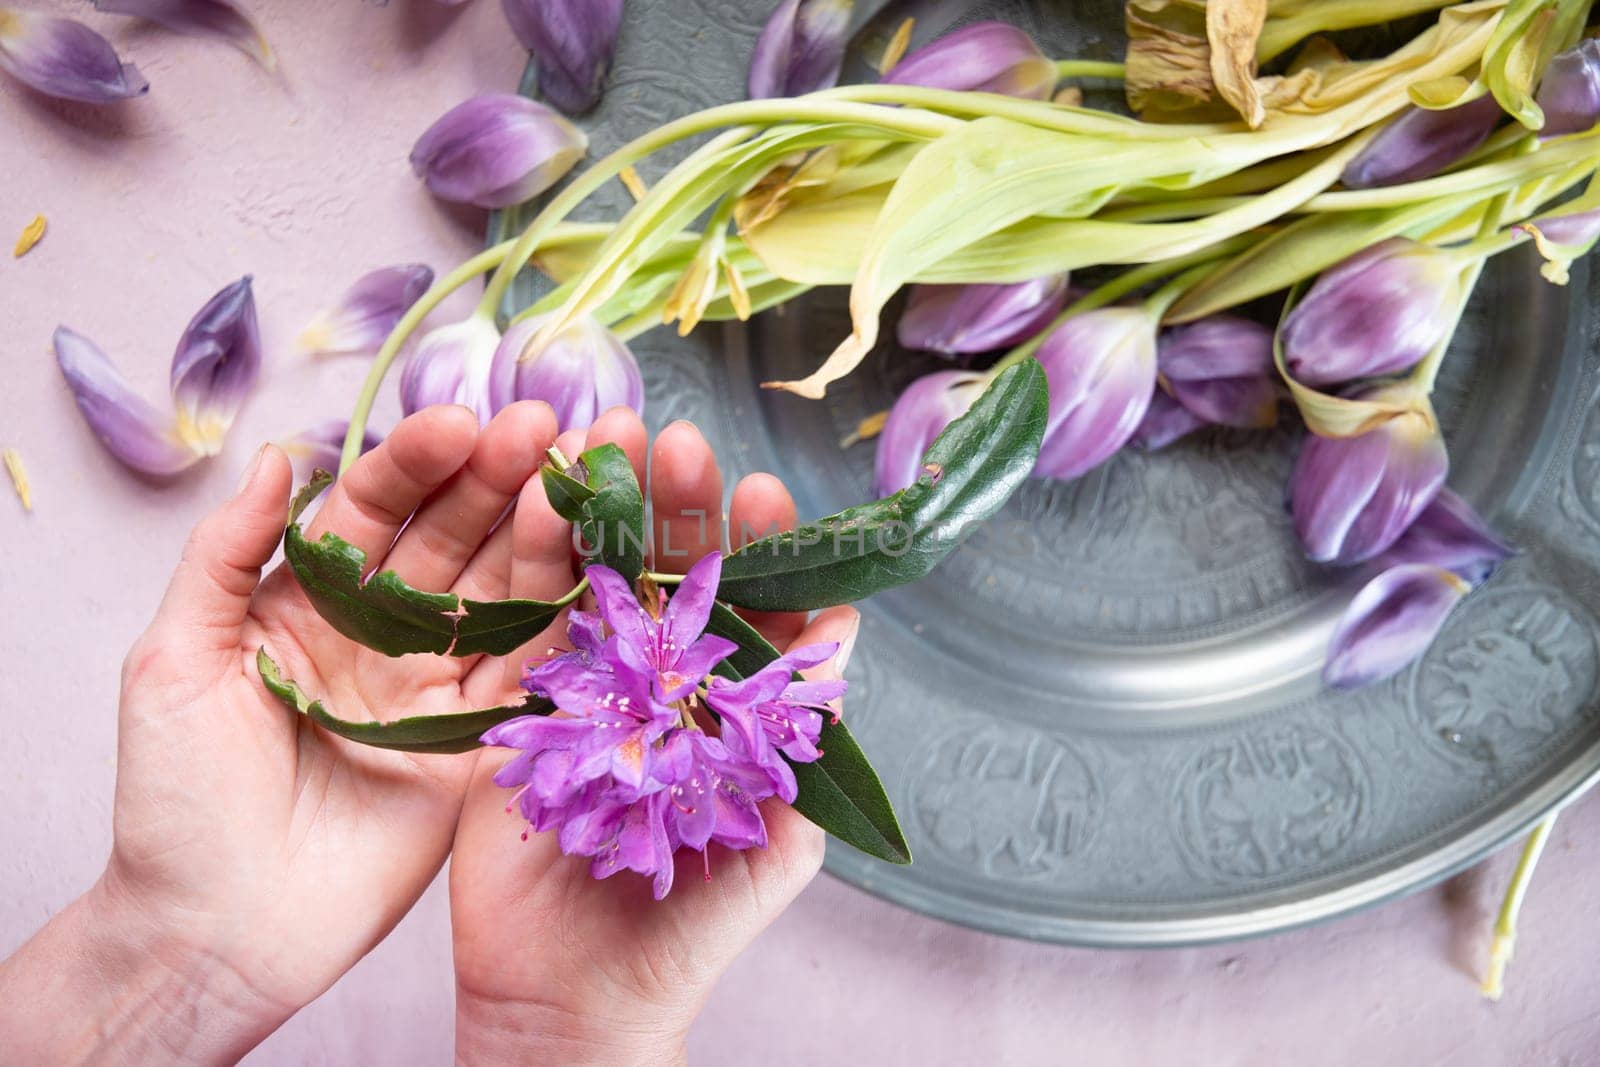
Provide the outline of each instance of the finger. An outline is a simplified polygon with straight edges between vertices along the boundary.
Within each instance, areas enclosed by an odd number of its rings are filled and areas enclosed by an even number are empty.
[[[797,520],[795,503],[781,481],[770,474],[756,473],[743,478],[734,489],[728,516],[730,548],[737,548],[750,542],[794,527]],[[741,610],[740,614],[778,648],[787,648],[806,625],[807,613],[758,612]]]
[[[490,533],[544,457],[556,437],[556,416],[546,403],[529,401],[509,405],[494,416],[480,434],[466,463],[421,508],[399,536],[381,565],[399,573],[410,585],[429,591],[447,591],[461,576]]]
[[[534,477],[522,488],[510,523],[512,552],[508,593],[512,598],[555,600],[568,593],[577,582],[573,564],[572,525],[554,512],[546,497],[542,480]],[[547,655],[551,647],[565,647],[566,610],[562,611],[545,631],[500,660],[484,660],[475,667],[463,687],[472,698],[496,703],[517,692],[526,660]]]
[[[592,449],[604,444],[617,444],[627,456],[641,487],[645,485],[648,436],[642,420],[636,412],[625,406],[617,406],[602,414],[588,430],[585,448]]]
[[[708,444],[693,423],[678,421],[667,427],[656,438],[650,461],[650,493],[653,517],[654,567],[667,573],[681,573],[707,553],[721,550],[722,526],[722,482],[719,468]]]
[[[478,435],[476,415],[462,406],[431,406],[401,421],[382,444],[359,459],[335,484],[306,532],[314,540],[330,530],[365,552],[370,563],[382,559],[414,511],[469,459]]]
[[[289,461],[279,448],[269,445],[261,449],[246,472],[236,494],[197,525],[187,543],[157,615],[157,622],[181,630],[188,648],[236,651],[245,619],[263,567],[271,557],[282,535],[292,478]]]

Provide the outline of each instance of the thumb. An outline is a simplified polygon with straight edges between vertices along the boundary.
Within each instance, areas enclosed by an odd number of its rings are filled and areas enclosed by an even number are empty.
[[[259,451],[242,478],[236,494],[199,523],[190,536],[157,615],[157,624],[179,632],[193,649],[224,650],[236,648],[261,569],[271,557],[284,529],[291,483],[290,463],[281,450],[268,444]]]

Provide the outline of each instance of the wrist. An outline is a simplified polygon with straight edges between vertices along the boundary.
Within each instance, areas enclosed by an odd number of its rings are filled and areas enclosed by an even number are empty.
[[[234,1062],[293,1013],[263,1000],[236,971],[194,939],[164,930],[151,915],[103,880],[65,908],[0,967],[0,1004],[12,1005],[11,1013],[0,1012],[0,1046],[18,1055],[18,1062],[85,1062],[133,1063],[160,1060],[206,1063]],[[29,1004],[38,1005],[38,1011],[15,1010]]]
[[[580,1065],[615,1065],[621,1067],[687,1064],[686,1039],[692,1012],[681,1012],[644,1002],[627,1002],[617,998],[596,996],[589,1008],[574,1008],[560,1002],[538,998],[491,996],[469,990],[458,983],[456,993],[456,1061],[463,1065],[482,1065],[530,1061]]]

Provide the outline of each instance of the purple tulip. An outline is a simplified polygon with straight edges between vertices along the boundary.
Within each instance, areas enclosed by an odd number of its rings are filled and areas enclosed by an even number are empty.
[[[243,9],[231,0],[94,0],[94,7],[101,12],[140,18],[158,23],[178,33],[217,37],[228,42],[270,70],[276,66],[275,56],[260,30]]]
[[[494,411],[520,400],[543,400],[554,409],[560,430],[588,428],[603,412],[621,405],[642,413],[644,398],[642,376],[633,354],[621,340],[594,319],[585,317],[564,328],[536,352],[527,352],[529,343],[555,313],[530,317],[510,326],[494,355],[486,394]]]
[[[302,478],[308,478],[313,470],[337,471],[340,463],[343,444],[349,428],[349,421],[336,419],[322,423],[281,442],[280,446],[293,462],[296,470]],[[382,436],[368,427],[363,434],[360,451],[363,455],[382,442]]]
[[[1515,554],[1514,550],[1495,533],[1463,498],[1447,487],[1442,489],[1405,532],[1379,559],[1385,565],[1424,563],[1451,571],[1474,586],[1482,584],[1489,576],[1495,566]]]
[[[1320,387],[1367,377],[1398,373],[1412,367],[1452,332],[1462,297],[1460,263],[1451,253],[1398,236],[1376,244],[1323,272],[1284,322],[1281,339],[1286,365],[1293,378],[1305,384]]]
[[[422,263],[375,269],[357,280],[341,297],[338,303],[319,312],[301,333],[296,342],[305,350],[319,354],[348,354],[369,353],[378,349],[404,314],[433,283],[433,271]]]
[[[919,378],[903,391],[891,408],[879,436],[875,460],[875,488],[881,497],[912,486],[922,474],[921,459],[928,448],[952,421],[967,411],[982,392],[985,384],[984,375],[974,372],[948,370],[935,372]]]
[[[1424,179],[1436,175],[1480,146],[1502,119],[1503,112],[1493,95],[1486,94],[1477,99],[1449,109],[1433,110],[1412,107],[1380,132],[1345,168],[1340,179],[1347,188],[1361,189],[1392,185]]]
[[[1280,387],[1273,359],[1273,333],[1268,327],[1238,316],[1219,314],[1165,332],[1158,341],[1157,370],[1170,396],[1205,422],[1247,429],[1271,427],[1276,424]]]
[[[1457,603],[1470,591],[1471,585],[1447,569],[1423,563],[1402,564],[1385,570],[1360,590],[1335,628],[1323,674],[1324,683],[1336,688],[1355,688],[1393,675],[1424,653]]]
[[[1034,474],[1040,477],[1074,479],[1106,460],[1128,441],[1140,425],[1151,402],[1156,380],[1156,326],[1150,315],[1138,308],[1109,307],[1074,316],[1052,331],[1035,353],[1046,373],[1049,393],[1049,419]]]
[[[1544,217],[1533,220],[1533,224],[1547,241],[1564,248],[1587,249],[1600,239],[1600,208]]]
[[[1600,42],[1591,37],[1584,40],[1577,46],[1552,58],[1546,68],[1539,86],[1536,101],[1544,113],[1545,121],[1540,135],[1547,138],[1590,130],[1600,118]]]
[[[503,10],[517,38],[536,58],[539,92],[563,112],[577,115],[593,108],[602,96],[605,78],[614,56],[622,16],[623,0],[502,0]]]
[[[215,294],[191,320],[180,339],[171,368],[170,385],[177,412],[178,435],[203,455],[217,455],[238,411],[259,377],[262,356],[260,333],[249,275]]]
[[[53,342],[58,365],[85,420],[106,449],[127,466],[151,475],[171,476],[194,464],[202,457],[178,436],[170,416],[164,416],[134,392],[117,369],[99,348],[86,338],[65,327],[57,327]]]
[[[882,78],[883,83],[962,91],[980,91],[1041,100],[1050,98],[1058,81],[1055,63],[1042,53],[1027,34],[1012,25],[995,21],[981,21],[944,35],[906,56]]]
[[[108,41],[86,26],[73,20],[0,7],[0,68],[38,91],[56,97],[91,103],[105,103],[142,95],[148,91],[148,83],[133,64],[123,64]]]
[[[401,375],[399,388],[403,414],[409,415],[428,406],[440,404],[460,404],[474,410],[484,425],[495,414],[489,398],[489,378],[502,335],[487,316],[475,314],[459,322],[434,329],[424,336],[410,356]]]
[[[473,97],[447,112],[419,138],[410,156],[411,165],[433,194],[446,200],[496,209],[528,200],[553,185],[573,167],[588,148],[585,135],[551,108],[515,94],[491,93]]]
[[[897,338],[902,347],[939,353],[948,356],[986,352],[1025,341],[1055,318],[1065,302],[1068,276],[1061,274],[1014,284],[914,285],[897,326]]]
[[[755,44],[748,79],[748,96],[752,99],[797,96],[832,87],[838,80],[847,43],[846,35],[854,0],[782,0],[765,25]]]
[[[1143,418],[1128,442],[1128,446],[1147,452],[1158,451],[1197,430],[1211,424],[1208,420],[1197,415],[1158,386],[1153,393],[1148,407]]]
[[[1430,410],[1415,410],[1393,417],[1359,437],[1333,438],[1307,434],[1291,478],[1291,507],[1295,529],[1310,560],[1347,565],[1369,560],[1392,546],[1442,489],[1448,470],[1448,455]],[[1395,400],[1399,386],[1359,393],[1358,399]]]

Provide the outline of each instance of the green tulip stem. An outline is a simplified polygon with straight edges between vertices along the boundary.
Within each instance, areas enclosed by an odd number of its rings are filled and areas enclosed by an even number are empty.
[[[1504,973],[1513,956],[1518,915],[1539,859],[1558,815],[1551,814],[1538,824],[1527,838],[1495,922],[1489,965],[1481,986],[1482,995],[1492,1000],[1499,1000],[1503,992]]]
[[[1111,80],[1124,80],[1127,72],[1125,64],[1116,62],[1078,60],[1068,59],[1056,62],[1057,77],[1062,79],[1077,78],[1095,78]]]

